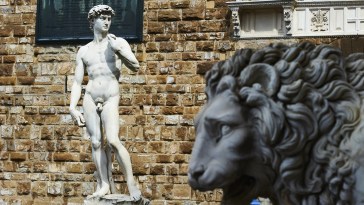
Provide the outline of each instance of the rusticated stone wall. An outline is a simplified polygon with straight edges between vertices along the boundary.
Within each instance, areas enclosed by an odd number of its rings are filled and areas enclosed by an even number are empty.
[[[141,65],[141,69],[136,75],[124,68],[120,84],[121,97],[120,104],[121,125],[120,138],[131,154],[134,173],[144,196],[150,199],[154,205],[175,204],[219,204],[222,195],[221,191],[202,193],[191,190],[187,183],[188,162],[194,140],[193,118],[205,101],[203,75],[214,62],[228,58],[235,49],[247,47],[258,48],[272,42],[282,41],[293,44],[299,40],[260,40],[232,41],[229,36],[229,12],[224,0],[144,0],[144,35],[142,43],[131,45]],[[75,66],[75,56],[79,45],[35,45],[36,0],[0,0],[0,164],[0,204],[82,204],[83,198],[92,193],[95,186],[93,175],[95,169],[91,157],[91,148],[89,140],[85,139],[83,130],[74,125],[68,110],[70,89]],[[116,164],[114,173],[118,188],[125,192],[126,187],[125,182]],[[339,44],[336,39],[322,39],[329,43]],[[323,40],[311,39],[319,44]]]

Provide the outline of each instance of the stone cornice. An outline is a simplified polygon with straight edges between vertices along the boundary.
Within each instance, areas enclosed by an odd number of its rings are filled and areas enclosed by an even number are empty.
[[[234,1],[226,2],[226,3],[230,8],[234,7],[255,8],[274,7],[285,6],[302,7],[306,7],[327,6],[359,6],[363,5],[364,7],[364,0],[353,0],[331,1],[319,1],[311,2],[307,1],[285,0],[278,0],[274,1],[270,0],[262,0],[260,1]]]
[[[236,7],[253,8],[272,7],[278,7],[284,5],[292,5],[293,3],[293,1],[289,0],[285,0],[271,1],[267,0],[265,1],[249,1],[235,2],[237,1],[226,2],[226,3],[230,8],[232,7]]]
[[[292,39],[292,38],[296,39],[300,39],[317,38],[353,38],[364,37],[364,35],[337,35],[317,36],[313,35],[311,36],[293,36],[295,37],[289,36],[279,36],[261,37],[257,36],[247,37],[243,37],[235,38],[237,37],[231,39],[238,40],[250,40],[255,39],[253,40],[266,39]]]
[[[296,3],[296,7],[305,7],[328,6],[359,6],[363,5],[364,7],[364,1],[353,1],[347,0],[349,1],[331,1],[313,2],[298,2]]]

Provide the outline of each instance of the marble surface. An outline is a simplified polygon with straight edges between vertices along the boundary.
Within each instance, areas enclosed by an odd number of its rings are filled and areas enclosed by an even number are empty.
[[[98,198],[99,197],[88,197],[88,198],[84,200],[84,205],[148,205],[151,203],[150,202],[147,198],[146,200],[143,196],[140,200],[136,201],[133,201],[130,197],[130,196],[123,194],[109,194],[111,195],[106,195],[102,197]]]

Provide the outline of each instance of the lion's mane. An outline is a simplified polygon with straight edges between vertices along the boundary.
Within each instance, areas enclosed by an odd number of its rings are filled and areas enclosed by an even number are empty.
[[[217,63],[206,75],[206,92],[208,101],[213,99],[223,89],[219,88],[220,81],[226,76],[233,76],[235,80],[233,91],[241,99],[241,105],[249,107],[248,118],[252,120],[259,135],[261,155],[263,162],[272,167],[276,174],[274,186],[279,201],[294,204],[351,204],[352,194],[354,183],[353,174],[357,166],[355,162],[349,159],[350,149],[348,145],[353,131],[360,121],[361,101],[364,85],[364,54],[354,54],[345,59],[340,50],[326,45],[315,46],[310,43],[302,43],[291,46],[287,46],[280,44],[274,44],[257,51],[246,49],[239,50],[228,60]],[[263,92],[260,85],[253,82],[246,83],[242,74],[245,68],[255,64],[263,64],[273,66],[277,71],[279,78],[279,85],[276,92],[269,96]]]

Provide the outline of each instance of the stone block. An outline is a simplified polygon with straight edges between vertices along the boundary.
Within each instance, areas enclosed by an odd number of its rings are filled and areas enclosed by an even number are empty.
[[[31,190],[31,182],[18,182],[17,185],[17,194],[20,195],[26,195],[30,194]]]
[[[15,85],[16,83],[16,77],[0,77],[0,85]]]
[[[47,182],[41,181],[35,181],[31,183],[31,188],[32,194],[34,197],[38,197],[47,196]]]
[[[146,143],[142,142],[132,142],[134,143],[129,142],[125,142],[125,146],[128,147],[128,150],[133,153],[147,153],[148,149],[147,148]]]
[[[56,161],[72,161],[76,162],[79,161],[79,154],[77,153],[70,153],[66,152],[62,152],[60,153],[53,153],[53,160]]]
[[[33,166],[33,170],[34,172],[38,172],[43,173],[48,171],[48,164],[47,162],[43,162],[37,161],[38,162],[34,162]]]
[[[12,27],[8,26],[4,26],[4,28],[3,26],[1,30],[0,28],[0,37],[6,37],[10,36],[13,31]],[[0,54],[7,54],[5,53],[3,52],[5,51],[1,51],[1,46],[0,48]]]
[[[64,190],[63,191],[64,196],[68,196],[66,197],[72,196],[76,196],[80,194],[81,190],[82,184],[78,182],[73,182],[71,183],[65,182],[63,186]]]
[[[68,146],[69,148],[68,144],[69,146],[68,140],[57,140],[56,145],[56,150],[54,151],[61,152],[68,152]]]
[[[88,162],[92,161],[92,157],[90,153],[80,153],[80,161],[83,162]]]
[[[179,98],[178,94],[167,94],[166,97],[166,104],[167,106],[171,106],[178,105],[179,103]]]
[[[179,106],[166,106],[161,109],[161,113],[159,114],[166,115],[176,115],[183,114],[183,107]]]
[[[53,96],[49,96],[49,105],[54,106],[65,106],[66,104],[66,97],[63,95],[51,95]]]
[[[179,62],[175,62],[174,68],[177,75],[184,76],[186,74],[194,74],[196,71],[196,62],[188,61],[177,61]],[[191,83],[191,82],[192,81],[188,82]],[[183,84],[185,84],[184,82]],[[187,82],[186,84],[188,84]]]
[[[187,86],[188,85],[178,85],[172,84],[174,85],[166,85],[165,91],[172,93],[185,93],[187,89],[186,90]]]
[[[153,175],[164,175],[166,172],[166,168],[164,164],[152,164],[150,170],[150,174]]]
[[[173,162],[173,157],[172,155],[160,154],[161,155],[157,155],[156,158],[156,162],[159,163],[169,163]]]
[[[157,48],[158,44],[154,42],[148,42],[146,45],[146,52],[158,52],[158,46]]]
[[[50,195],[54,196],[58,196],[63,194],[63,182],[48,182],[47,187],[47,193]]]
[[[176,21],[181,19],[181,17],[180,10],[178,9],[168,9],[164,10],[160,10],[158,13],[158,20],[161,21]]]
[[[17,78],[18,84],[23,85],[33,85],[35,81],[35,77],[31,76],[18,76]]]
[[[181,38],[188,41],[199,41],[208,40],[209,38],[208,34],[204,33],[189,33],[181,35]]]
[[[165,54],[157,53],[148,53],[147,56],[147,61],[163,61],[165,58]]]
[[[149,143],[148,144],[148,153],[164,153],[165,151],[165,144],[162,142],[151,142]]]
[[[2,22],[6,25],[18,25],[22,24],[21,18],[21,14],[8,14],[4,16],[4,22]]]
[[[167,117],[166,115],[165,121],[166,125],[177,125],[179,121],[179,115],[168,115]]]
[[[147,116],[147,124],[150,124],[151,126],[164,125],[165,123],[165,117],[163,116]],[[158,136],[158,139],[155,140],[159,140],[159,139],[159,135],[156,135],[157,138]],[[159,129],[159,127],[157,128]],[[158,131],[159,134],[159,130]]]
[[[171,8],[188,8],[190,5],[190,1],[188,0],[175,0],[177,1],[172,1],[171,4]]]
[[[194,7],[196,8],[192,8],[184,9],[182,11],[182,19],[185,20],[203,20],[205,16],[205,10],[204,8]]]
[[[2,63],[4,64],[0,64],[0,76],[11,76],[13,74],[14,64],[12,63]],[[12,59],[7,58],[6,60],[8,60],[8,61]]]
[[[161,42],[160,44],[159,51],[162,52],[174,52],[176,48],[175,44],[176,46],[175,42]]]
[[[14,55],[6,55],[8,56],[3,56],[3,63],[15,63],[16,61],[16,56]]]
[[[160,106],[151,106],[145,105],[147,106],[143,106],[143,114],[148,115],[155,115],[159,113],[160,111]]]
[[[175,133],[175,137],[176,135],[177,140],[181,140],[181,141],[185,139],[187,135],[188,130],[187,127],[177,127]]]
[[[151,34],[164,33],[164,27],[165,27],[164,23],[160,22],[149,22],[148,25],[147,30],[148,28],[148,34]]]
[[[25,14],[22,14],[22,20],[23,24],[34,24],[35,22],[35,14],[33,13],[27,14],[23,13]]]
[[[13,28],[13,35],[16,37],[21,37],[26,36],[27,32],[26,31],[27,27],[22,25],[14,25]]]
[[[217,49],[222,52],[224,52],[234,50],[233,44],[229,42],[225,41],[221,41],[223,42],[218,42]]]
[[[204,75],[207,71],[209,71],[216,62],[214,61],[209,61],[205,62],[202,62],[197,64],[197,67],[196,74]]]
[[[181,33],[190,33],[197,32],[199,27],[199,22],[193,21],[181,21],[183,22],[178,22],[178,32]]]
[[[13,161],[25,161],[27,158],[27,153],[21,152],[11,152],[10,155],[10,159]]]
[[[4,161],[3,166],[2,168],[4,172],[15,172],[16,170],[16,164],[13,162],[5,162]]]
[[[41,139],[44,140],[48,140],[53,139],[53,133],[54,127],[52,126],[42,126],[41,131]]]
[[[13,189],[1,189],[0,192],[0,196],[13,196],[15,192]]]
[[[176,41],[177,39],[177,35],[175,34],[156,34],[154,39],[155,39],[156,42],[163,41],[169,41],[171,40]]]
[[[180,154],[176,154],[178,155],[174,155],[173,162],[179,164],[184,163],[188,163],[189,159],[188,155],[189,156],[190,155]]]
[[[193,145],[193,142],[180,142],[179,147],[180,152],[183,154],[191,154]]]
[[[181,60],[182,58],[182,54],[180,53],[167,53],[166,56],[166,60],[169,61],[174,61]]]
[[[51,107],[47,106],[45,107],[40,107],[39,109],[39,113],[42,114],[56,114],[56,109],[55,107]]]
[[[166,174],[169,175],[178,175],[179,171],[179,165],[177,164],[170,164],[166,165]]]
[[[16,140],[14,143],[15,147],[15,151],[24,152],[29,152],[33,151],[34,141],[32,140]],[[28,136],[27,136],[28,138],[30,137]]]
[[[81,144],[82,143],[78,140],[71,140],[69,143],[69,150],[72,152],[80,152]]]
[[[216,200],[216,196],[214,192],[214,191],[201,192],[196,190],[192,190],[194,191],[191,191],[191,199],[193,200],[204,201],[208,201],[208,202]]]
[[[196,49],[199,51],[213,51],[214,49],[214,42],[208,41],[203,41],[201,42],[197,42],[196,45]]]
[[[166,146],[169,147],[169,148],[166,153],[171,154],[175,154],[179,153],[179,146],[180,148],[179,142],[170,142],[166,143]]]

